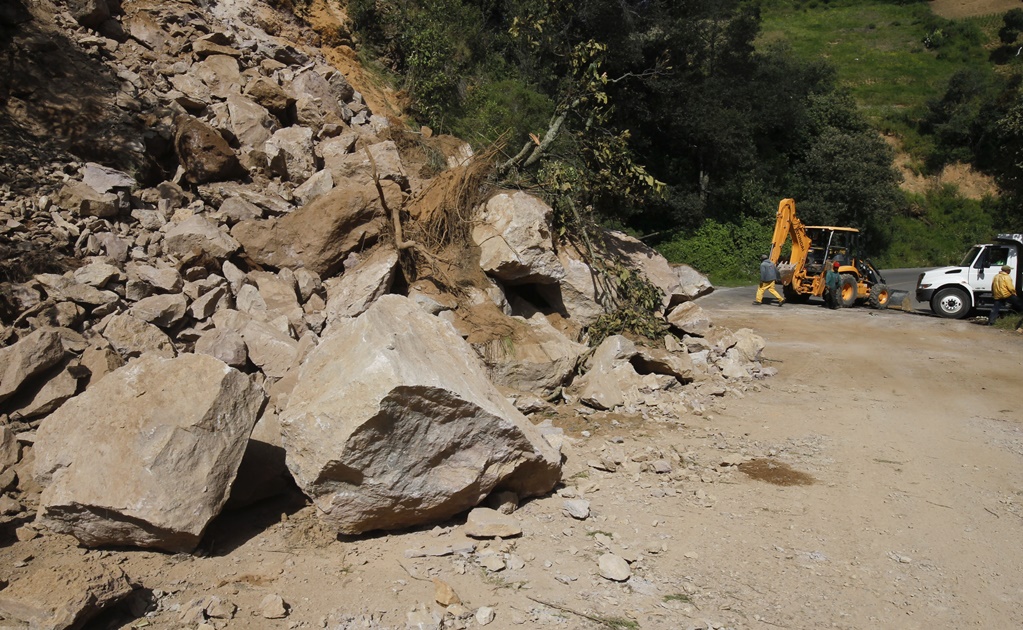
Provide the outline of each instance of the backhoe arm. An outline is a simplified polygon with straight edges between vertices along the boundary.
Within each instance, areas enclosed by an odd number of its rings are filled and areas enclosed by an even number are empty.
[[[796,216],[794,199],[783,199],[779,205],[771,246],[770,259],[777,264],[780,260],[782,248],[789,238],[792,242],[792,250],[789,262],[798,270],[803,267],[810,245],[810,240],[806,233],[804,225]]]

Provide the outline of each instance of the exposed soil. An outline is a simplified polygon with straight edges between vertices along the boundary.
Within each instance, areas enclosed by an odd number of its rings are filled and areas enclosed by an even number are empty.
[[[945,18],[956,19],[1003,13],[1014,8],[1019,8],[1020,3],[1016,0],[930,0],[929,4],[933,12]]]
[[[479,627],[471,613],[486,605],[497,613],[489,628],[719,628],[1006,628],[1023,626],[1023,550],[1023,418],[1018,405],[1023,335],[898,311],[828,310],[812,304],[770,308],[749,306],[752,288],[724,289],[700,301],[720,326],[752,326],[767,339],[766,361],[780,372],[742,398],[730,393],[706,413],[663,424],[601,412],[552,418],[570,437],[561,494],[530,501],[516,511],[524,535],[504,541],[470,541],[462,534],[461,519],[422,530],[339,539],[321,527],[310,506],[282,501],[223,516],[213,525],[197,556],[130,551],[83,551],[67,538],[52,536],[0,547],[0,580],[11,580],[70,557],[113,559],[143,589],[133,608],[123,606],[90,627],[197,628],[187,613],[192,602],[214,594],[238,607],[232,619],[209,619],[216,628],[402,628],[418,614],[444,613],[434,602],[434,576],[452,586],[468,615],[452,627]],[[630,580],[619,584],[598,575],[598,557],[610,550],[632,562]],[[264,619],[258,612],[263,597],[279,593],[291,608],[286,619]],[[562,510],[572,496],[590,500],[590,517],[577,521]],[[496,555],[508,565],[500,571],[482,567]],[[658,460],[670,462],[671,472],[656,473]]]

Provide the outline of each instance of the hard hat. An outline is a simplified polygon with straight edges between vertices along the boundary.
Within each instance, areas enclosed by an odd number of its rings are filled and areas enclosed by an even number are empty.
[[[1011,266],[1006,264],[1001,267],[1001,270],[1006,272],[1010,272],[1011,270]]]
[[[838,261],[834,261],[833,263],[833,267],[834,269],[838,269],[840,267],[840,263]]]
[[[763,261],[768,259],[768,256],[766,255],[761,255],[761,260]]]

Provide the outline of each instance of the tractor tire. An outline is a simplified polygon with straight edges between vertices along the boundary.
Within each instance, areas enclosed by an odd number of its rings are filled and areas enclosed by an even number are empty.
[[[972,307],[969,296],[964,290],[953,287],[948,287],[938,290],[933,296],[930,304],[933,312],[939,316],[952,319],[961,319],[967,317]]]
[[[869,305],[875,309],[887,309],[888,307],[891,295],[889,290],[886,284],[879,283],[873,285],[870,290],[869,301]]]
[[[841,305],[844,308],[852,307],[855,303],[857,298],[858,287],[856,279],[852,274],[841,274],[839,289],[839,293]]]

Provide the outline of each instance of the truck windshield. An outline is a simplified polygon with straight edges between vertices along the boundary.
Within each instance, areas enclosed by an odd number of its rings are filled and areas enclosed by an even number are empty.
[[[983,248],[980,246],[973,246],[969,251],[963,259],[960,265],[962,267],[970,267],[980,252]]]

